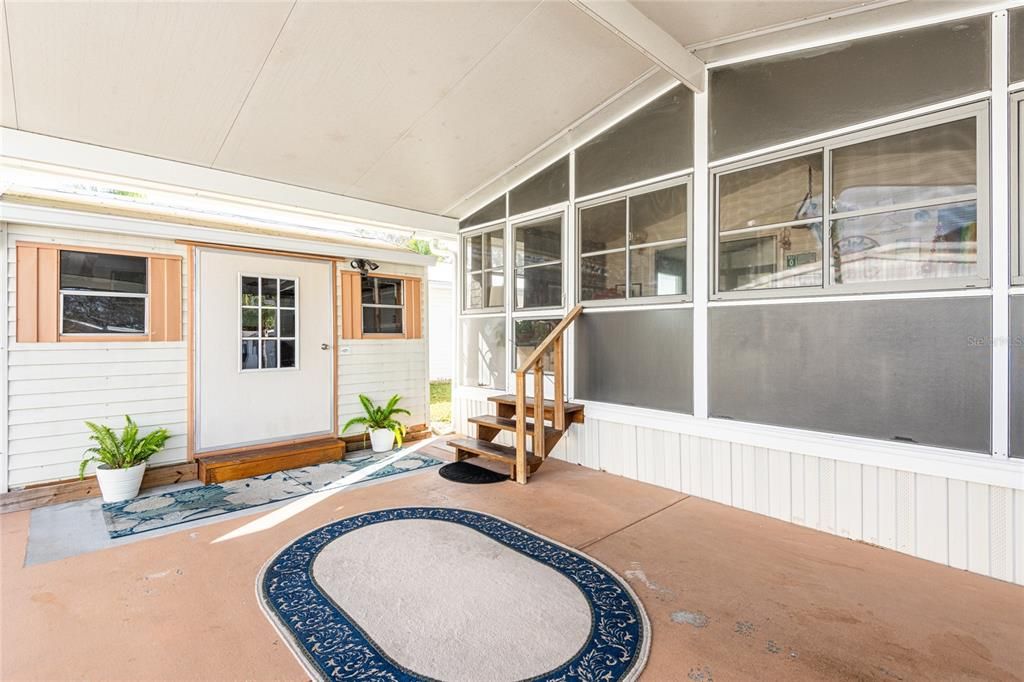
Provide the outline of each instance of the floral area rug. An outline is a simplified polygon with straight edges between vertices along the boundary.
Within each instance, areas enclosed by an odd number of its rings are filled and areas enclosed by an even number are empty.
[[[442,680],[446,682],[581,681],[619,682],[638,679],[649,654],[650,624],[640,601],[622,578],[589,556],[505,520],[470,510],[433,507],[409,507],[374,511],[339,520],[301,536],[268,561],[256,582],[264,611],[313,680]]]
[[[118,538],[260,506],[321,491],[339,489],[442,464],[441,460],[413,453],[377,467],[364,476],[352,476],[362,470],[393,457],[393,452],[350,456],[344,460],[210,485],[199,486],[136,498],[127,501],[103,504],[103,514],[108,534],[112,538]]]

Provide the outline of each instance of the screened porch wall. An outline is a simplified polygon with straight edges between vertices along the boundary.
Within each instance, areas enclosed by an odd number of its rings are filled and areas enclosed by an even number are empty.
[[[1000,264],[1010,231],[1006,218],[1006,166],[1007,132],[990,125],[1024,89],[1016,68],[1023,11],[1015,9],[919,27],[878,27],[876,36],[710,68],[708,92],[683,103],[694,109],[674,120],[661,96],[569,153],[573,172],[569,200],[548,208],[566,213],[563,306],[534,314],[495,306],[480,312],[460,307],[462,330],[486,321],[495,334],[488,345],[489,366],[504,378],[456,387],[453,405],[457,431],[473,434],[467,417],[494,412],[486,396],[508,391],[516,357],[513,335],[517,319],[557,318],[582,301],[587,308],[568,338],[569,399],[587,403],[586,423],[571,427],[555,452],[559,458],[1002,579],[1024,583],[1024,475],[1017,457],[1024,457],[1024,345],[1006,349],[992,333],[1012,304],[1011,341],[1024,333],[1024,279],[1015,280],[1012,296]],[[589,247],[579,211],[675,181],[693,188],[688,202],[686,288],[682,297],[633,297],[624,239]],[[742,170],[800,155],[817,155],[818,164],[796,164],[788,177],[753,179],[755,191],[739,195],[727,220],[754,238],[765,225],[776,250],[790,249],[791,260],[776,256],[777,279],[735,294],[721,284],[734,273],[720,263],[727,239],[720,240],[716,178],[726,170]],[[884,262],[895,252],[863,240],[831,244],[832,185],[837,167],[852,190],[876,184],[881,188],[842,196],[869,202],[855,218],[862,223],[914,219],[922,246],[906,266]],[[594,260],[615,282],[604,288],[610,300],[588,300],[582,262],[588,249],[601,248]],[[463,224],[503,231],[507,244],[515,221],[497,198]],[[938,187],[927,194],[885,195],[885,188],[917,176]],[[688,321],[651,339],[658,316]],[[608,150],[603,169],[586,168],[594,144]],[[728,254],[755,276],[759,253]],[[1009,390],[996,373],[1006,370],[1004,351],[1011,357]],[[460,354],[483,347],[460,334]],[[648,166],[627,154],[654,148]],[[836,275],[852,273],[863,280],[847,287]],[[948,124],[942,135],[914,132]],[[961,204],[936,208],[946,197],[957,197]],[[992,77],[1010,70],[1010,87]],[[639,124],[661,110],[659,125]],[[594,177],[612,177],[609,183],[584,184]],[[955,171],[937,179],[943,163]]]

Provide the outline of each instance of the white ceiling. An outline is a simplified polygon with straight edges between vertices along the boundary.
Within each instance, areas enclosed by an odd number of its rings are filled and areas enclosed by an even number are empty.
[[[43,2],[0,0],[0,123],[4,126],[439,214],[524,159],[536,149],[651,71],[651,62],[567,1],[557,0],[418,2]],[[868,3],[845,0],[686,0],[673,2],[635,0],[637,7],[681,44],[699,47],[758,29],[828,13],[894,5],[892,0]]]

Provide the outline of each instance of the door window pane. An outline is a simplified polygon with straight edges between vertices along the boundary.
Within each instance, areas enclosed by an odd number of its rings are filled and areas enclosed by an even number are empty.
[[[281,279],[269,277],[258,277],[242,275],[239,300],[241,304],[240,331],[241,340],[240,353],[240,369],[245,370],[263,370],[295,366],[296,351],[297,305],[297,281],[293,279]],[[288,357],[287,364],[283,357],[286,352]]]
[[[977,175],[976,119],[971,118],[872,140],[834,150],[832,154],[832,195],[833,209],[836,213],[922,202],[975,193]]]
[[[970,277],[977,273],[977,213],[975,201],[840,219],[833,222],[832,236],[833,279],[838,284],[869,282]]]
[[[582,257],[580,266],[581,280],[581,301],[625,298],[626,268],[626,257],[625,250],[616,252]]]
[[[731,291],[816,286],[822,286],[822,256],[821,225],[816,223],[811,225],[789,226],[748,233],[721,241],[719,252],[719,291]]]
[[[60,250],[60,290],[110,292],[142,294],[147,293],[147,258],[132,256],[68,251]]]
[[[583,209],[579,212],[580,232],[580,252],[584,254],[624,247],[626,243],[626,230],[627,202],[625,198],[620,200]]]
[[[136,334],[145,333],[146,311],[146,299],[142,297],[105,296],[101,295],[78,295],[67,293],[62,295],[62,334]]]
[[[687,271],[687,249],[685,245],[673,244],[633,249],[630,253],[631,285],[630,297],[662,296],[667,295],[682,295],[685,291]]]
[[[687,185],[677,185],[659,190],[629,197],[629,237],[631,245],[644,244],[685,238],[686,234],[686,201]]]
[[[784,223],[818,217],[822,215],[821,199],[823,191],[823,156],[819,153],[788,159],[718,176],[718,220],[720,233],[731,230]]]
[[[516,280],[516,307],[521,309],[539,307],[553,307],[562,305],[561,264],[557,264],[521,269],[517,271]]]
[[[544,340],[558,323],[558,319],[546,319],[542,320],[516,320],[515,327],[516,368],[521,366]],[[553,373],[553,350],[549,349],[544,356],[544,373]]]

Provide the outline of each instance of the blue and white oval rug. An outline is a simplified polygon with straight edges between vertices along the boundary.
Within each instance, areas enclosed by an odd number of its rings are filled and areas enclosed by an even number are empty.
[[[651,626],[639,600],[624,580],[590,557],[505,520],[474,511],[431,507],[409,507],[370,512],[337,521],[299,537],[268,562],[257,581],[257,594],[266,613],[314,680],[443,680],[447,682],[542,680],[636,680],[648,658]]]

